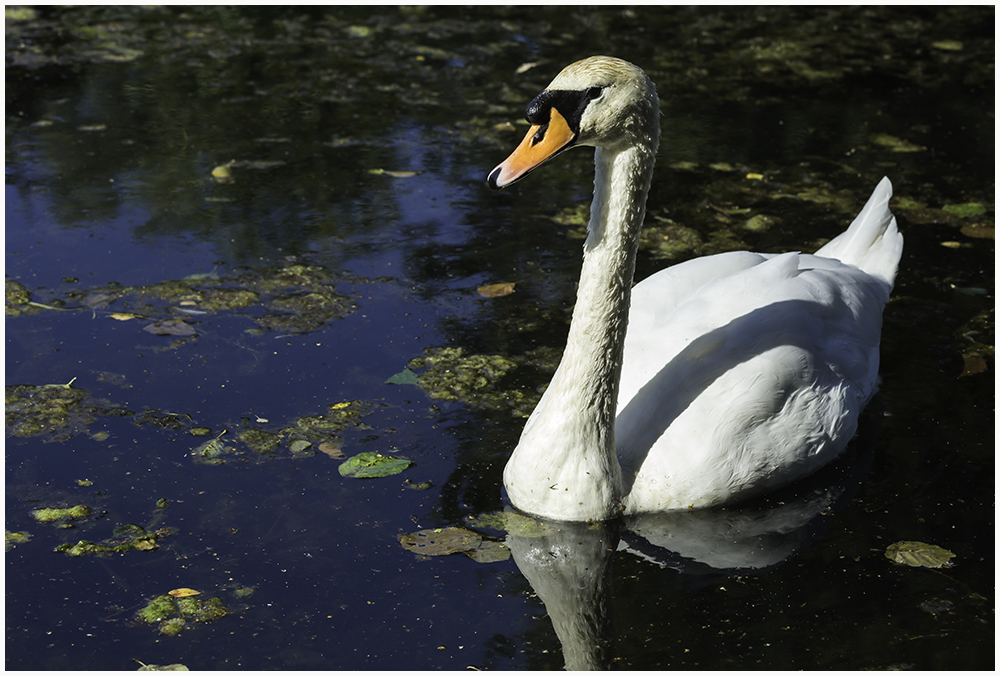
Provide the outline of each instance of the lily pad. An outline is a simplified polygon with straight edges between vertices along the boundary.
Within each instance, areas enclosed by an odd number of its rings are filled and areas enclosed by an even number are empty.
[[[896,563],[914,567],[938,568],[951,566],[950,560],[954,557],[954,553],[941,547],[917,541],[899,541],[889,546],[885,552],[885,556]]]
[[[411,465],[412,461],[407,458],[381,454],[376,452],[363,452],[350,458],[338,467],[341,476],[357,478],[369,478],[382,477],[397,474],[403,471]]]

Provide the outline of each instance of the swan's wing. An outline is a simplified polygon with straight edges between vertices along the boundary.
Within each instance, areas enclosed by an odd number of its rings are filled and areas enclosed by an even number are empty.
[[[765,489],[813,471],[841,451],[855,431],[857,415],[876,387],[881,311],[889,295],[885,281],[834,260],[793,253],[769,257],[757,256],[758,263],[705,283],[669,309],[657,306],[655,288],[648,288],[632,308],[633,316],[644,318],[628,327],[615,433],[624,471],[634,479],[631,498],[649,510],[661,493],[672,501],[661,508],[702,506],[733,499],[733,487]]]
[[[706,285],[762,263],[769,256],[743,251],[737,251],[693,259],[662,270],[645,279],[632,289],[629,323],[629,334],[638,335],[665,321],[671,312],[691,299]]]

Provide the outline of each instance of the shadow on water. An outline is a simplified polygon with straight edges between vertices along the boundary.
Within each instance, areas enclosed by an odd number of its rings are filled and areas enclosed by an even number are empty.
[[[6,88],[6,668],[14,669],[116,669],[180,663],[200,669],[505,669],[595,665],[641,669],[990,668],[993,652],[994,41],[992,8],[301,8],[7,7]],[[636,267],[640,279],[671,263],[726,250],[813,250],[844,228],[880,177],[889,174],[906,249],[883,329],[880,429],[866,452],[795,490],[745,507],[549,533],[542,540],[507,534],[514,559],[481,564],[464,555],[418,556],[400,546],[400,535],[467,524],[470,516],[501,511],[502,467],[561,352],[574,299],[592,177],[588,153],[568,154],[530,181],[498,195],[485,188],[485,174],[522,138],[523,107],[567,63],[597,52],[621,56],[646,68],[662,96],[664,133]],[[364,451],[407,457],[415,463],[400,475],[358,480],[339,475],[341,461]],[[954,552],[953,568],[914,568],[889,562],[885,548],[901,540],[933,543]],[[187,587],[226,606],[221,618],[184,612],[198,605],[179,597],[149,623],[140,612],[154,599]],[[36,509],[80,507],[73,516],[38,522]],[[477,289],[501,282],[514,292],[490,297]]]

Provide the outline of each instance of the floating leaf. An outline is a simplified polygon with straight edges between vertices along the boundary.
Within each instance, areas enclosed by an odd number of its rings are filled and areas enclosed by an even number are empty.
[[[483,541],[477,548],[465,552],[465,554],[478,563],[489,563],[507,560],[511,556],[510,551],[507,546],[500,542],[490,541]]]
[[[474,517],[467,517],[466,521],[474,528],[485,528],[503,531],[521,537],[541,537],[554,533],[554,527],[543,521],[512,511],[499,511],[495,512],[484,513]]]
[[[45,523],[56,521],[63,521],[81,519],[90,515],[93,510],[89,507],[85,505],[78,505],[70,508],[41,508],[33,510],[30,514],[35,520]]]
[[[27,532],[13,532],[5,530],[5,551],[8,551],[17,545],[27,542],[31,539],[31,535]]]
[[[329,441],[320,443],[318,447],[318,450],[333,459],[343,459],[347,457],[338,444]]]
[[[294,454],[298,454],[302,453],[312,446],[312,443],[308,441],[300,439],[292,440],[288,445],[289,450]]]
[[[160,665],[151,664],[147,665],[140,662],[143,665],[136,671],[189,671],[188,667],[182,664]]]
[[[418,175],[423,172],[417,171],[397,171],[378,168],[369,170],[369,173],[375,175],[385,175],[396,178],[406,178]]]
[[[888,148],[892,152],[917,152],[926,150],[925,147],[914,144],[910,142],[888,134],[880,134],[872,135],[871,141],[877,145]]]
[[[372,452],[363,452],[349,459],[340,465],[339,470],[341,476],[357,478],[369,478],[382,477],[397,474],[403,471],[411,465],[412,461],[404,457],[398,457]]]
[[[900,541],[889,546],[884,555],[894,562],[914,567],[938,568],[951,566],[950,559],[956,555],[954,553],[941,547],[917,541]]]
[[[154,539],[145,538],[143,539],[138,539],[132,542],[133,548],[140,551],[151,551],[159,548],[159,546]]]
[[[196,463],[212,465],[221,464],[225,462],[223,456],[235,453],[236,448],[230,445],[225,444],[218,436],[198,446],[192,451],[192,455]]]
[[[408,480],[402,485],[406,488],[412,490],[427,490],[433,487],[433,483],[428,481],[418,482],[411,482]]]
[[[157,335],[164,335],[187,336],[194,335],[196,332],[194,328],[182,320],[167,320],[156,322],[145,327],[144,330]]]
[[[97,292],[95,291],[87,294],[81,301],[81,303],[89,307],[97,307],[111,302],[119,297],[118,294]]]
[[[951,204],[942,206],[942,210],[952,215],[960,217],[966,217],[977,216],[986,213],[987,209],[983,204],[974,202],[969,203]]]
[[[196,273],[183,277],[181,281],[192,281],[215,280],[221,279],[216,272],[209,272],[207,273]],[[197,305],[196,301],[181,301],[179,305]]]
[[[431,529],[400,535],[399,540],[402,547],[417,554],[431,556],[447,555],[459,552],[465,552],[478,548],[483,538],[473,531],[457,527],[449,527],[442,529]]]
[[[180,598],[198,595],[202,593],[198,591],[190,588],[178,588],[168,592],[169,595],[175,598]]]
[[[942,41],[936,41],[931,43],[931,47],[946,51],[961,51],[965,47],[961,41],[953,40],[944,40]]]
[[[286,165],[286,162],[278,160],[279,161],[251,160],[245,160],[241,161],[234,161],[230,163],[230,167],[248,168],[250,169],[265,170]]]
[[[347,26],[346,32],[352,37],[367,38],[372,34],[373,30],[372,28],[365,26],[357,25]]]
[[[229,182],[234,180],[232,174],[230,167],[226,165],[219,165],[212,170],[211,174],[214,179],[219,182]]]
[[[131,313],[114,312],[109,315],[112,318],[121,321],[127,321],[132,319],[145,318],[144,316],[139,314]]]
[[[408,369],[404,369],[404,370],[392,376],[385,381],[386,384],[401,385],[417,385],[418,383],[417,378],[415,373]]]
[[[477,292],[482,296],[487,298],[505,296],[514,293],[516,283],[499,283],[481,286],[477,288]]]

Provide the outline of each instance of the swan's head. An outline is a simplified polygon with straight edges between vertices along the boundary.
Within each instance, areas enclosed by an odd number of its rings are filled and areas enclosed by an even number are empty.
[[[526,118],[531,126],[525,138],[513,153],[490,173],[487,182],[496,190],[510,185],[556,155],[575,146],[593,146],[617,150],[633,147],[644,148],[655,154],[659,139],[659,107],[654,85],[639,67],[620,59],[603,56],[594,56],[572,64],[559,73],[549,86],[529,103],[526,110]]]

